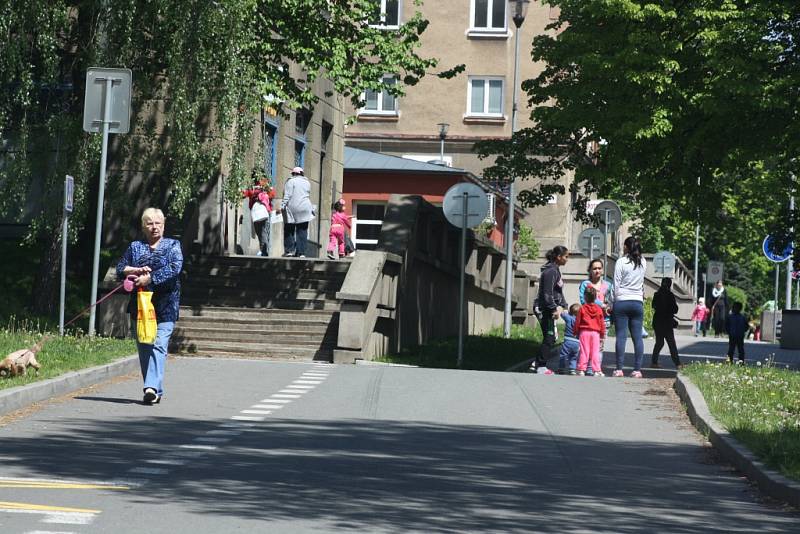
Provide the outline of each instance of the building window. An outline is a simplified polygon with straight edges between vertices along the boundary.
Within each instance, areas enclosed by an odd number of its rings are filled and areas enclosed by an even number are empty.
[[[375,27],[394,29],[399,28],[400,12],[400,0],[374,0],[376,5],[376,12],[372,20],[371,25]]]
[[[471,15],[472,29],[476,30],[493,31],[506,31],[506,6],[507,0],[472,0],[471,5],[472,17]]]
[[[468,98],[469,106],[467,116],[503,117],[503,78],[472,78],[469,80],[468,93]]]
[[[365,105],[360,112],[372,114],[389,114],[393,115],[397,114],[397,99],[386,90],[379,91],[367,89],[364,96]],[[383,83],[387,85],[395,85],[398,79],[392,75],[388,75],[383,78]]]
[[[277,168],[277,157],[276,153],[277,149],[277,126],[267,122],[264,123],[264,158],[265,156],[264,167],[265,171],[270,177],[273,187],[275,184]]]

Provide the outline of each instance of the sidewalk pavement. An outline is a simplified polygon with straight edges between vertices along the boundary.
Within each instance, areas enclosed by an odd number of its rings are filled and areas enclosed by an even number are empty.
[[[727,360],[728,342],[727,336],[723,338],[705,337],[695,337],[691,335],[676,335],[676,343],[682,363],[686,363],[709,360],[714,362]],[[793,369],[800,369],[800,350],[781,349],[778,345],[770,343],[757,341],[745,341],[745,350],[746,360],[750,363],[767,360],[773,358],[775,365],[786,366]],[[611,337],[605,340],[603,359],[604,367],[613,367],[615,360],[615,338]],[[649,368],[655,342],[653,333],[644,340],[645,345],[643,367]],[[662,367],[670,370],[674,369],[669,354],[669,350],[665,343],[660,353],[659,362]],[[626,341],[625,368],[633,366],[633,345],[629,336]]]

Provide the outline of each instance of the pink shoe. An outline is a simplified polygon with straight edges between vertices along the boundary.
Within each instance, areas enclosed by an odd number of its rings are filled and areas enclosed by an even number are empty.
[[[642,378],[642,374],[641,371],[640,371],[635,370],[631,372],[630,377],[633,378]]]
[[[614,370],[612,374],[612,377],[624,377],[624,374],[622,370]]]
[[[553,375],[554,373],[553,371],[546,367],[541,367],[536,370],[537,374],[549,375]]]

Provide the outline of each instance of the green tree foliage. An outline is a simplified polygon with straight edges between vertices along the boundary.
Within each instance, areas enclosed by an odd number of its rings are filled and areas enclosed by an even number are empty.
[[[535,238],[532,227],[521,221],[519,223],[519,230],[517,238],[514,242],[515,251],[515,255],[521,259],[526,260],[535,260],[539,257],[540,244]]]
[[[374,0],[86,0],[0,0],[0,85],[0,215],[21,218],[28,199],[34,194],[43,208],[61,205],[63,175],[74,175],[76,210],[71,220],[73,239],[86,221],[91,202],[90,187],[98,178],[100,136],[81,132],[85,72],[89,66],[126,67],[133,71],[135,132],[144,140],[118,146],[117,157],[153,161],[149,179],[142,190],[168,198],[170,214],[179,216],[204,183],[218,178],[221,169],[230,169],[222,187],[232,199],[249,177],[246,154],[259,112],[267,101],[284,111],[315,105],[314,82],[323,77],[331,81],[333,90],[357,105],[365,89],[383,89],[400,96],[405,85],[413,84],[437,64],[435,60],[418,56],[419,39],[428,24],[419,13],[405,13],[403,24],[392,32],[372,25],[380,19]],[[60,210],[46,209],[36,215],[28,239],[48,238],[50,255],[57,249]],[[110,201],[129,193],[117,177],[109,176]],[[384,73],[397,73],[399,83],[383,87]],[[156,117],[163,121],[164,137],[156,136]],[[440,75],[453,76],[457,68]],[[148,102],[155,111],[142,108]]]
[[[577,215],[583,217],[587,198],[616,198],[639,224],[649,249],[670,248],[686,259],[693,256],[694,224],[700,221],[706,258],[756,264],[751,275],[765,271],[766,264],[755,261],[760,241],[767,232],[779,233],[788,242],[791,227],[800,228],[796,213],[788,213],[788,196],[797,192],[792,173],[797,173],[800,60],[796,44],[800,35],[800,2],[783,0],[549,0],[561,13],[548,28],[552,31],[534,38],[531,59],[545,65],[537,77],[522,83],[532,106],[532,126],[521,130],[510,139],[482,143],[477,147],[482,156],[496,156],[496,164],[485,173],[491,178],[514,176],[532,183],[519,197],[526,206],[543,205],[552,193],[565,193],[564,174],[573,177],[568,187],[574,196]]]

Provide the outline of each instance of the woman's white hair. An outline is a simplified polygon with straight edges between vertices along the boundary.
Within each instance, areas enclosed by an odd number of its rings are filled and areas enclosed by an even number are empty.
[[[145,226],[147,221],[150,220],[159,219],[163,222],[165,218],[163,211],[157,208],[151,207],[144,210],[141,217],[141,222],[143,229]]]

